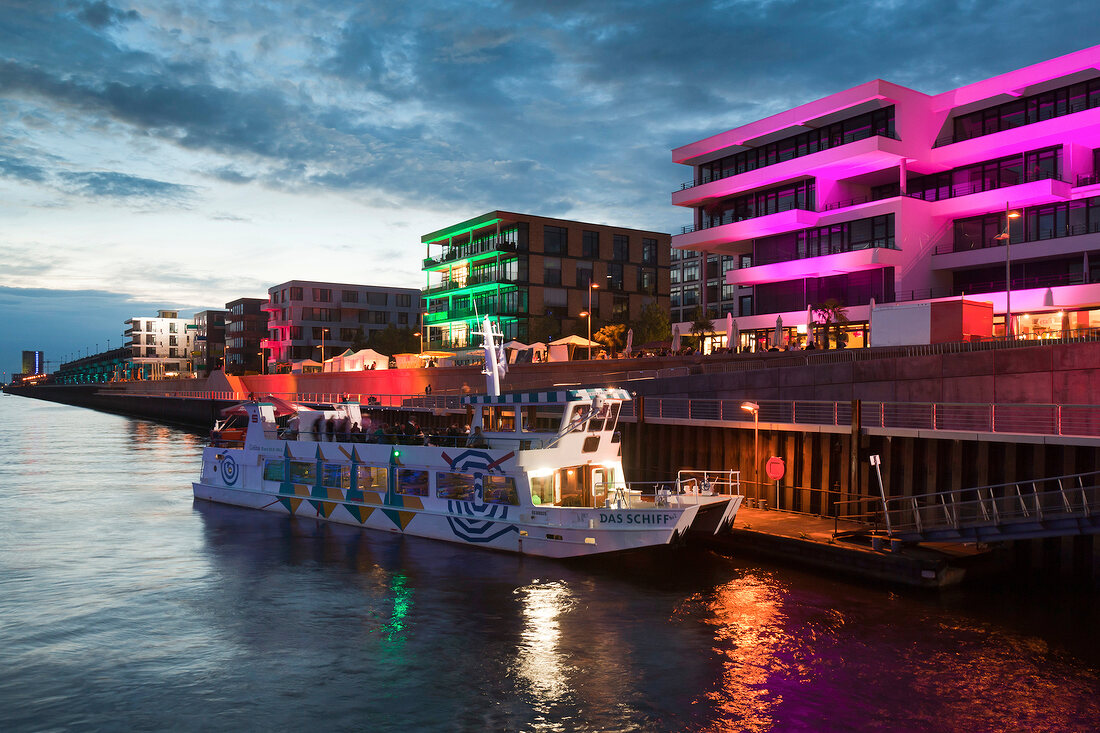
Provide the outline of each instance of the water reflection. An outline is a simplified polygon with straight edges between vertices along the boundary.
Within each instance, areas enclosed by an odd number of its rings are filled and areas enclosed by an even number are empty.
[[[521,604],[524,623],[521,645],[517,651],[515,667],[515,673],[526,682],[527,691],[541,704],[557,702],[571,691],[568,678],[569,668],[563,661],[558,645],[561,634],[561,616],[573,607],[574,600],[567,586],[563,582],[537,581],[516,590],[516,595]]]

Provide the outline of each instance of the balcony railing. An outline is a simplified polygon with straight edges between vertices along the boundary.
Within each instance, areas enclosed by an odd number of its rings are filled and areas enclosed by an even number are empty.
[[[1011,245],[1090,234],[1100,232],[1100,221],[1086,225],[1071,225],[1032,232],[1025,231],[1023,239],[1012,239]],[[987,241],[946,242],[939,245],[934,249],[934,254],[944,254],[1005,246],[1004,241],[992,238]]]
[[[895,245],[895,238],[891,236],[858,243],[827,247],[823,247],[812,253],[804,250],[799,252],[781,256],[765,257],[755,257],[752,266],[755,267],[783,262],[805,259],[868,249],[898,249]]]
[[[906,197],[928,201],[938,201],[1022,184],[1042,180],[1054,180],[1065,181],[1052,172],[1046,171],[1034,171],[1015,178],[999,177],[995,179],[985,179],[965,184],[961,184],[932,188],[922,191],[902,194]]]
[[[448,263],[455,262],[482,254],[497,252],[517,252],[517,244],[501,240],[490,240],[482,243],[475,247],[463,246],[455,246],[445,252],[437,258],[424,258],[422,268],[427,269]]]
[[[448,281],[429,288],[424,291],[424,295],[434,295],[450,291],[463,289],[479,285],[496,283],[507,285],[514,285],[525,284],[526,281],[510,278],[504,275],[494,273],[494,274],[467,277],[464,281]]]
[[[884,137],[896,140],[900,140],[895,131],[891,130],[862,130],[842,136],[836,144],[831,144],[823,147],[819,146],[817,150],[800,155],[796,153],[780,154],[774,162],[756,166],[740,168],[729,171],[724,171],[721,175],[709,176],[682,183],[679,190],[685,190],[710,183],[717,180],[721,180],[779,163],[837,147],[871,137]]]
[[[762,217],[782,212],[798,209],[814,212],[813,204],[806,202],[800,202],[796,201],[782,204],[773,209],[750,215],[740,216],[735,215],[731,212],[715,217],[707,217],[707,223],[699,226],[690,225],[682,227],[681,233],[684,234]]]
[[[1076,185],[1077,187],[1093,185],[1099,183],[1100,183],[1100,174],[1092,174],[1094,175],[1084,176],[1078,175]]]
[[[1100,99],[1093,99],[1068,104],[1060,111],[1056,107],[1052,108],[1053,114],[1042,119],[1027,121],[1019,125],[1002,129],[987,131],[983,129],[969,133],[958,133],[952,132],[941,136],[935,140],[933,147],[939,147],[976,138],[1033,124],[1047,120],[1086,110],[1100,105]]]
[[[465,319],[473,317],[492,316],[527,316],[527,307],[523,306],[503,306],[486,308],[480,307],[476,309],[472,306],[467,308],[454,308],[444,311],[426,314],[424,320],[426,325],[434,325],[439,323]]]

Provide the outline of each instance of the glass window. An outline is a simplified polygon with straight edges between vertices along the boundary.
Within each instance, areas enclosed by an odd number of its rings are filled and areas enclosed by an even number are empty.
[[[396,297],[396,303],[398,307],[411,307],[411,294],[398,294]]]
[[[533,502],[536,506],[540,504],[552,504],[555,502],[554,479],[553,474],[544,476],[536,476],[532,475],[530,479],[532,498]]]
[[[383,491],[387,490],[388,469],[385,467],[369,466],[361,465],[357,467],[357,486],[359,490],[373,489]]]
[[[264,480],[273,481],[284,481],[284,460],[273,460],[265,462],[264,472],[263,476]]]
[[[473,501],[476,497],[475,477],[471,474],[446,472],[436,472],[436,496],[443,499],[467,501]]]
[[[290,481],[300,483],[313,482],[316,477],[316,464],[312,462],[304,462],[292,461],[290,464]]]
[[[625,235],[615,234],[613,237],[613,248],[612,259],[620,261],[625,261],[629,259],[629,237]]]
[[[346,303],[358,303],[358,292],[351,290],[342,290],[341,296],[341,300]]]
[[[551,254],[567,254],[567,238],[568,230],[563,227],[544,225],[544,252]]]
[[[582,234],[582,257],[591,260],[599,259],[599,233],[595,231],[584,231]]]
[[[546,306],[562,307],[567,306],[567,293],[565,289],[547,288],[543,292],[543,299]]]
[[[657,240],[652,238],[643,238],[642,243],[642,262],[646,264],[656,264],[658,260],[657,249]]]
[[[489,475],[483,477],[483,486],[484,502],[494,504],[518,505],[518,496],[514,478],[510,476],[499,476]]]
[[[346,465],[334,464],[323,464],[322,471],[322,485],[328,487],[350,489],[350,467]]]
[[[423,470],[405,469],[398,469],[397,474],[397,493],[407,495],[426,497],[428,493],[429,476],[427,471]]]
[[[294,301],[299,301],[303,299],[303,287],[290,287],[290,299]]]

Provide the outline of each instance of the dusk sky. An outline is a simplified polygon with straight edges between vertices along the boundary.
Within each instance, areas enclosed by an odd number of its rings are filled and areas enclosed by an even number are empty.
[[[294,278],[421,287],[422,234],[496,208],[676,233],[691,217],[670,204],[670,194],[691,172],[670,162],[670,149],[877,77],[933,94],[1096,44],[1097,0],[1051,2],[793,2],[782,0],[697,2],[419,2],[212,0],[177,1],[0,0],[0,372],[19,372],[22,349],[43,349],[52,367],[73,353],[122,345],[123,320],[171,307],[189,314],[240,297],[265,297],[268,286]]]

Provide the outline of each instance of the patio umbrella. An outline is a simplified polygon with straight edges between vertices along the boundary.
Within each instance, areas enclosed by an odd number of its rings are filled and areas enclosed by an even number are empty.
[[[681,336],[679,328],[679,324],[675,324],[673,328],[673,332],[672,345],[671,347],[672,351],[679,351],[681,346]]]
[[[735,352],[734,339],[734,332],[733,334],[734,325],[732,313],[727,313],[726,320],[726,332],[727,348]]]
[[[814,334],[814,327],[815,323],[812,306],[808,306],[806,314],[807,344],[807,346],[814,344],[815,335]]]
[[[867,343],[869,347],[871,345],[870,338],[871,340],[872,328],[873,312],[875,308],[875,299],[872,297],[870,300],[868,316]]]
[[[632,349],[633,337],[633,329],[629,329],[627,333],[625,347],[623,352],[624,356],[629,357]]]
[[[776,348],[780,348],[782,341],[782,332],[783,324],[781,316],[777,316],[776,325],[774,336],[774,342],[773,346]]]
[[[739,327],[735,319],[732,322],[732,339],[733,346],[731,348],[732,351],[736,352],[740,345],[740,332]]]

